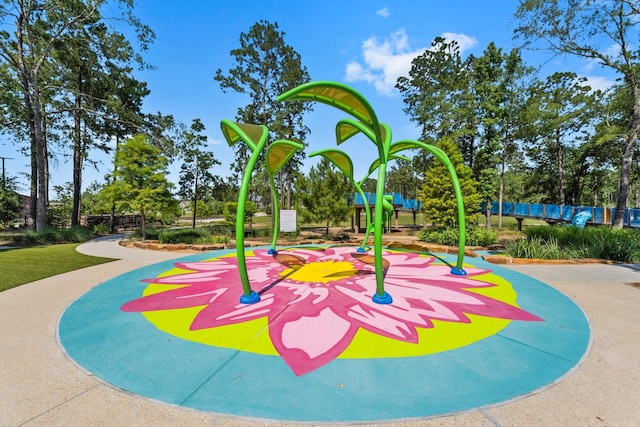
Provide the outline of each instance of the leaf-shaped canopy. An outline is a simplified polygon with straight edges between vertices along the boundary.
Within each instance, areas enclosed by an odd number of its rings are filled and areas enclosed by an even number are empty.
[[[425,144],[418,141],[404,140],[392,144],[390,148],[390,154],[397,153],[409,149],[419,149],[423,148],[420,144]]]
[[[351,119],[341,119],[336,126],[336,141],[338,146],[350,138],[358,134],[358,133],[362,133],[370,140],[375,144],[375,134],[371,129],[361,122]]]
[[[301,144],[296,142],[285,140],[279,140],[270,144],[266,151],[266,164],[268,172],[271,176],[274,176],[298,150],[302,150],[305,147]]]
[[[339,145],[361,132],[367,136],[372,142],[376,143],[375,139],[375,135],[373,131],[362,123],[351,119],[340,119],[336,126],[336,136],[337,144]],[[390,130],[387,124],[381,123],[380,130],[382,141],[387,141],[387,134]]]
[[[242,139],[254,152],[260,144],[265,142],[268,136],[268,128],[263,125],[258,125],[238,123],[223,119],[220,124],[222,132],[229,146],[232,146]]]
[[[313,152],[308,156],[312,157],[318,155],[320,155],[327,159],[333,164],[346,176],[352,181],[354,173],[353,170],[353,165],[351,160],[347,154],[339,150],[330,148]]]
[[[301,85],[280,95],[276,100],[280,101],[297,100],[321,102],[335,107],[353,116],[365,124],[373,129],[378,128],[378,120],[373,109],[365,98],[356,91],[349,87],[338,82],[324,81],[316,81]]]

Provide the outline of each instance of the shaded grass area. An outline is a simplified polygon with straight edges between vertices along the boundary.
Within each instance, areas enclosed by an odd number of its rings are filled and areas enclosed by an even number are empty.
[[[99,264],[115,261],[115,259],[88,256],[80,253],[75,250],[79,244],[61,244],[57,245],[0,250],[0,292],[5,290],[51,276]]]

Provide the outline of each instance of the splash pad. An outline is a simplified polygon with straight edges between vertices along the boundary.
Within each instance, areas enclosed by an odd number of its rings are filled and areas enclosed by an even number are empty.
[[[374,258],[351,247],[303,247],[280,248],[277,254],[268,254],[268,248],[256,248],[246,253],[249,277],[261,301],[255,304],[238,303],[239,282],[235,250],[195,255],[130,272],[101,284],[70,305],[59,323],[59,338],[69,357],[107,383],[145,397],[198,410],[242,417],[305,422],[359,422],[431,417],[496,404],[533,393],[561,379],[580,363],[590,344],[589,324],[581,309],[561,293],[536,280],[474,258],[465,258],[466,277],[450,274],[456,257],[383,249],[386,288],[395,296],[392,304],[375,304],[370,295],[376,291]]]

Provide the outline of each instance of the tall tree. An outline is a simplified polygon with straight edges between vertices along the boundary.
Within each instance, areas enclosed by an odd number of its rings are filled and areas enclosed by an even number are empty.
[[[445,136],[449,136],[455,139],[464,129],[463,115],[458,114],[458,107],[463,96],[468,93],[469,77],[465,64],[461,57],[458,44],[454,41],[448,42],[443,37],[437,37],[432,43],[432,48],[412,60],[412,66],[408,77],[400,77],[397,82],[396,87],[402,94],[405,105],[404,111],[421,127],[421,140],[430,143],[434,142]]]
[[[189,130],[185,132],[182,149],[183,163],[179,175],[179,195],[184,198],[191,200],[192,204],[192,227],[195,228],[196,222],[198,201],[203,201],[206,197],[211,195],[211,188],[214,184],[217,177],[213,174],[211,170],[213,166],[222,164],[215,158],[214,153],[206,150],[207,137],[204,134],[205,128],[200,119],[196,118],[192,123]]]
[[[19,82],[22,100],[22,118],[28,130],[32,160],[32,197],[36,228],[41,229],[46,226],[46,213],[48,198],[48,169],[47,122],[46,103],[55,96],[49,79],[54,75],[57,65],[55,51],[60,48],[60,42],[71,34],[100,19],[100,8],[106,0],[8,0],[0,3],[0,18],[5,27],[12,28],[12,32],[8,31],[0,31],[0,60],[7,65],[14,78]],[[125,18],[130,22],[144,43],[152,33],[136,19],[131,14],[133,2],[126,0],[115,0],[124,7]]]
[[[225,73],[219,68],[214,78],[220,85],[223,91],[231,91],[246,94],[251,98],[249,104],[237,111],[236,120],[245,123],[266,125],[271,132],[270,139],[285,139],[305,144],[305,139],[309,131],[302,121],[304,114],[311,110],[311,104],[299,101],[282,103],[276,101],[277,96],[302,84],[310,81],[310,77],[299,53],[285,42],[285,33],[279,30],[278,24],[262,20],[253,25],[248,32],[240,34],[240,47],[230,52],[236,64]],[[279,192],[288,196],[284,206],[290,207],[291,193],[295,178],[305,154],[300,150],[280,171],[277,178],[281,187],[287,190]],[[246,144],[237,144],[236,148],[234,169],[237,176],[241,176],[249,157]]]
[[[71,32],[57,43],[53,55],[59,65],[57,75],[59,82],[59,88],[66,91],[59,97],[58,108],[68,113],[70,119],[67,126],[66,133],[72,142],[73,152],[73,209],[71,217],[72,226],[78,225],[80,219],[82,178],[84,165],[90,150],[94,148],[107,152],[110,148],[108,144],[112,136],[116,136],[116,146],[121,129],[128,129],[130,134],[134,133],[133,125],[139,126],[141,99],[149,93],[144,84],[131,77],[132,69],[130,65],[137,57],[131,44],[122,34],[111,30],[95,16],[95,21]]]
[[[532,0],[521,0],[515,16],[519,24],[515,31],[517,36],[522,37],[529,46],[537,47],[533,44],[541,41],[544,47],[558,54],[569,54],[597,61],[604,66],[618,73],[624,82],[626,88],[633,97],[633,108],[627,113],[630,118],[624,147],[621,157],[616,213],[613,223],[614,227],[622,227],[630,189],[630,180],[633,158],[640,129],[640,80],[637,72],[640,58],[638,23],[640,16],[640,5],[637,0],[562,0],[554,1]]]
[[[168,161],[159,148],[151,144],[149,137],[142,135],[137,135],[121,144],[115,154],[114,180],[100,191],[104,199],[115,201],[117,208],[138,212],[141,217],[141,230],[142,238],[146,240],[146,224],[148,215],[154,212],[172,211],[177,208],[177,204],[170,191],[173,186],[167,179],[168,169]]]
[[[585,138],[585,133],[593,118],[595,95],[586,84],[586,78],[579,78],[575,73],[569,72],[551,74],[545,81],[531,87],[531,94],[527,103],[527,116],[532,131],[529,137],[529,146],[527,151],[530,159],[534,162],[536,172],[540,179],[540,183],[543,187],[545,183],[542,177],[547,176],[546,187],[552,202],[556,202],[562,205],[566,204],[567,171],[566,158]]]

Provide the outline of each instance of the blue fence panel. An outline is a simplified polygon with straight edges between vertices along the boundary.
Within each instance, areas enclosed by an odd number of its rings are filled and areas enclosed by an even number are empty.
[[[502,207],[502,214],[505,215],[509,215],[513,216],[515,212],[515,203],[509,202],[503,202]]]
[[[421,202],[417,200],[409,200],[403,199],[402,204],[403,209],[419,210],[421,206]]]
[[[640,208],[631,208],[633,209],[629,209],[629,226],[632,227],[640,227]]]
[[[529,214],[531,217],[542,218],[543,216],[543,205],[541,204],[531,204],[529,207]]]
[[[392,198],[392,204],[397,205],[402,205],[403,201],[402,195],[399,193],[392,193],[393,200]]]
[[[600,208],[596,207],[597,208],[593,208],[592,217],[592,222],[596,224],[604,224],[604,216],[605,218],[604,208]]]
[[[530,215],[529,210],[529,204],[519,203],[517,203],[515,209],[515,215],[518,216],[528,216]]]
[[[562,207],[562,213],[561,217],[563,221],[571,222],[574,216],[579,212],[579,208],[574,206],[568,205],[566,205]]]
[[[545,208],[545,213],[544,218],[551,219],[560,219],[560,205],[548,204],[547,204]]]

